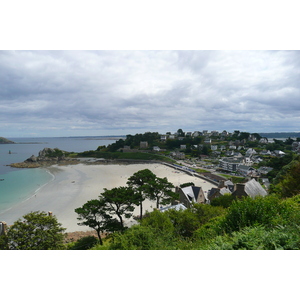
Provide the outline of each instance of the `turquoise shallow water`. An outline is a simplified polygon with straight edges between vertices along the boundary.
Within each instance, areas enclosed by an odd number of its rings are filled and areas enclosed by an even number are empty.
[[[16,162],[21,162],[33,155],[37,156],[39,151],[47,147],[52,148],[59,148],[59,149],[71,152],[81,152],[89,150],[96,150],[98,146],[107,145],[113,143],[115,140],[106,140],[94,138],[8,138],[17,144],[0,144],[0,179],[5,179],[0,181],[0,214],[17,204],[33,196],[36,191],[54,178],[46,169],[18,169],[9,167],[6,165]]]
[[[43,169],[22,169],[11,172],[0,176],[5,181],[0,181],[0,212],[3,212],[18,203],[23,201],[27,199],[31,196],[40,188],[47,183],[53,179],[53,175]]]

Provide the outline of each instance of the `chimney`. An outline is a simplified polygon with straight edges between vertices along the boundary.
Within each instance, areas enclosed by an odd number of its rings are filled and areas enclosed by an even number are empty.
[[[218,188],[222,188],[225,187],[225,180],[220,180],[219,185],[218,183]]]
[[[235,186],[235,187],[234,191],[239,194],[240,193],[244,193],[245,188],[245,184],[243,183],[237,183]]]
[[[0,223],[0,236],[3,235],[5,235],[7,231],[7,223],[3,221],[1,222]]]

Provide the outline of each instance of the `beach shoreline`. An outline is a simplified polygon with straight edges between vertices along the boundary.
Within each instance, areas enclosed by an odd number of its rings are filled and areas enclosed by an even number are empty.
[[[129,177],[139,170],[149,169],[159,177],[165,177],[176,186],[188,182],[194,182],[196,186],[201,186],[205,192],[216,186],[203,179],[191,176],[183,172],[159,163],[149,164],[85,164],[82,163],[74,165],[60,166],[56,165],[45,168],[53,176],[52,180],[37,190],[35,194],[25,201],[16,205],[4,213],[0,213],[0,220],[6,222],[10,225],[24,215],[32,211],[43,211],[47,212],[51,211],[66,230],[66,232],[83,231],[93,230],[86,226],[79,226],[75,209],[82,206],[83,204],[92,199],[98,199],[98,197],[104,190],[104,188],[110,189],[121,186],[125,186]],[[152,211],[155,207],[155,203],[147,200],[143,204],[143,211]],[[139,206],[133,211],[133,215],[139,215]],[[129,226],[136,222],[132,219],[126,221]]]

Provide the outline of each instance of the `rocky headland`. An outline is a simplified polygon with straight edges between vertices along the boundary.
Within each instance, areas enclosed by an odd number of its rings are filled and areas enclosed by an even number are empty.
[[[14,144],[15,142],[9,140],[3,137],[0,137],[0,144]]]
[[[9,166],[17,168],[30,168],[47,167],[55,164],[62,165],[76,164],[80,162],[78,161],[80,160],[68,157],[67,158],[68,152],[55,148],[56,149],[49,148],[45,148],[39,152],[38,156],[33,155],[27,159],[23,162],[10,164]]]

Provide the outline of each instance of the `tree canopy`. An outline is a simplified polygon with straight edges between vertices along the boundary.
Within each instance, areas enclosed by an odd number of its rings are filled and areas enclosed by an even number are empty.
[[[143,212],[143,202],[146,198],[147,196],[147,192],[149,183],[154,181],[156,177],[156,176],[153,172],[148,169],[144,169],[136,172],[128,179],[127,184],[135,190],[140,196],[139,202],[140,208],[140,219],[142,218]]]
[[[139,203],[140,197],[131,187],[118,187],[110,190],[104,188],[104,192],[100,194],[99,199],[95,199],[88,201],[81,207],[75,209],[75,211],[78,215],[77,219],[81,221],[77,225],[84,225],[94,229],[97,233],[100,245],[104,245],[100,234],[104,232],[109,233],[122,230],[121,231],[125,229],[124,218],[130,218],[134,209]]]
[[[174,185],[168,181],[166,177],[162,178],[158,177],[155,177],[154,180],[150,181],[146,188],[146,195],[152,200],[156,202],[156,208],[159,208],[160,204],[165,205],[169,204],[179,196],[174,192],[173,191]]]
[[[97,199],[93,200],[91,200],[87,202],[81,207],[75,209],[75,211],[78,215],[78,220],[83,221],[78,223],[78,225],[83,226],[88,226],[93,229],[96,230],[100,244],[102,245],[103,243],[101,236],[101,232],[102,233],[109,230],[109,228],[108,224],[112,217],[107,213],[106,208],[106,203]]]
[[[124,222],[124,218],[130,218],[134,210],[135,206],[139,205],[140,201],[140,195],[134,191],[134,189],[130,187],[118,187],[110,190],[104,188],[104,192],[99,196],[100,201],[105,203],[105,209],[107,213],[113,216],[116,216],[119,222],[120,228],[123,229],[125,228]]]
[[[50,216],[43,212],[36,211],[24,215],[22,219],[17,220],[11,227],[9,227],[7,235],[8,249],[13,250],[44,250],[63,249],[63,243],[64,235],[63,233],[65,230],[57,220],[55,216]]]
[[[300,156],[297,156],[296,158],[282,168],[277,174],[277,175],[274,180],[274,184],[271,191],[276,193],[282,197],[284,198],[287,197],[291,197],[300,194],[300,183],[299,179],[300,169]]]

